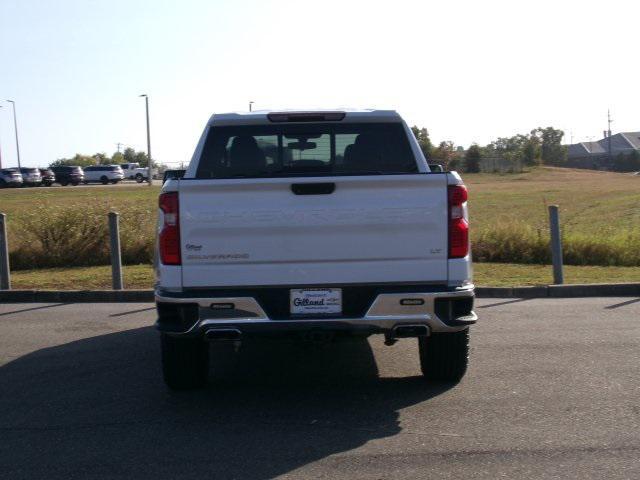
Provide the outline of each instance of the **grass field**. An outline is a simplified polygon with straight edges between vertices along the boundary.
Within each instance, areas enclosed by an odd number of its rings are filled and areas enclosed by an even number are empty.
[[[111,289],[111,271],[109,266],[98,266],[96,267],[84,267],[52,269],[26,270],[17,271],[12,274],[12,287],[16,289],[49,289],[58,290]],[[506,286],[545,285],[552,283],[552,270],[550,266],[509,264],[477,263],[474,267],[474,282],[480,286]],[[629,267],[566,266],[565,271],[565,283],[573,283],[640,282],[640,268]],[[151,265],[124,266],[124,287],[130,289],[151,288],[153,283],[153,271]]]
[[[6,189],[0,191],[0,211],[8,215],[8,229],[12,269],[27,269],[37,267],[80,266],[103,265],[109,262],[107,215],[110,210],[120,212],[120,227],[123,261],[127,264],[150,263],[152,259],[154,230],[156,221],[158,186],[132,184],[125,186],[108,186]]]
[[[566,233],[591,235],[597,237],[614,235],[640,226],[640,176],[617,173],[586,170],[544,167],[520,174],[464,174],[463,178],[470,191],[470,214],[475,227],[482,229],[492,225],[503,224],[525,223],[536,229],[547,228],[547,206],[555,204],[560,205],[562,226]]]
[[[523,263],[550,263],[547,206],[557,203],[560,207],[565,262],[569,264],[640,266],[640,176],[616,173],[545,167],[521,174],[498,175],[492,174],[467,174],[463,177],[470,190],[470,214],[473,227],[472,238],[475,260]]]
[[[547,205],[560,204],[565,263],[576,265],[625,266],[640,267],[640,177],[626,174],[544,167],[520,174],[467,174],[463,177],[470,190],[470,210],[474,259],[479,262],[549,264],[550,256],[548,242]],[[109,257],[106,215],[111,209],[120,212],[123,261],[127,264],[150,263],[152,256],[158,187],[135,185],[117,187],[10,189],[0,191],[0,211],[7,212],[12,266],[15,270],[48,267],[105,265]]]

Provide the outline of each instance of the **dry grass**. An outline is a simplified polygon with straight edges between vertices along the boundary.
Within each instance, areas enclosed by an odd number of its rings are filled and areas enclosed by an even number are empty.
[[[640,267],[640,177],[626,174],[544,167],[520,174],[465,174],[464,179],[469,188],[474,260],[481,262],[495,262],[545,264],[550,262],[547,208],[551,203],[560,205],[565,264]],[[111,210],[120,211],[123,260],[126,264],[151,263],[158,188],[136,185],[117,187],[13,189],[0,191],[0,210],[8,214],[12,269],[27,269],[39,267],[108,265],[107,213]]]
[[[109,244],[107,214],[111,211],[117,211],[121,214],[120,223],[122,258],[125,264],[151,263],[153,255],[154,231],[156,220],[156,205],[158,188],[138,186],[118,187],[65,188],[42,188],[0,190],[1,210],[8,214],[8,227],[11,263],[11,268],[16,270],[43,267],[59,267],[104,265],[109,263]]]
[[[96,267],[82,267],[59,269],[45,269],[16,271],[12,275],[12,287],[18,289],[43,289],[66,290],[91,289],[111,289],[111,271],[109,266],[98,266]],[[552,282],[552,270],[550,266],[483,263],[476,263],[474,267],[474,282],[479,286],[547,285]],[[640,282],[640,268],[618,267],[567,266],[564,273],[566,283]],[[153,287],[153,271],[150,265],[124,266],[124,287],[130,289],[146,289]]]
[[[497,225],[506,225],[522,222],[537,230],[544,230],[547,226],[547,205],[556,204],[560,206],[562,226],[567,234],[588,234],[598,237],[628,231],[640,225],[640,177],[628,174],[545,167],[525,173],[504,175],[488,174],[465,174],[463,177],[470,191],[470,210],[472,221],[477,228],[484,229]]]
[[[626,174],[546,167],[520,174],[501,175],[489,174],[468,174],[463,177],[470,190],[470,213],[472,225],[472,241],[475,261],[523,263],[550,263],[548,220],[548,205],[557,204],[560,208],[565,263],[576,265],[603,265],[640,266],[640,195],[640,177]]]

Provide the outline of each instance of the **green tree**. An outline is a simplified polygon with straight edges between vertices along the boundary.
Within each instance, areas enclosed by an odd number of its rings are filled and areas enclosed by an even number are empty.
[[[433,160],[433,163],[441,163],[445,171],[452,170],[456,168],[457,164],[457,158],[456,149],[454,143],[450,141],[442,141],[432,152],[431,156],[431,160]]]
[[[93,165],[97,164],[95,158],[91,156],[76,154],[73,158],[66,158],[58,159],[50,164],[49,167],[68,166],[79,166],[84,167]]]
[[[465,153],[465,171],[468,173],[480,173],[480,163],[482,156],[480,148],[477,144],[473,143]]]
[[[141,167],[147,167],[149,162],[148,161],[148,157],[146,152],[138,151],[135,156],[136,160],[135,161],[139,163]]]
[[[107,165],[111,164],[111,159],[104,153],[97,153],[92,156],[94,160],[95,164]]]
[[[116,152],[112,155],[111,159],[111,163],[114,164],[119,164],[124,163],[124,157],[122,153],[120,152]]]
[[[124,164],[125,163],[131,163],[136,162],[136,152],[133,148],[129,147],[126,147],[122,155],[123,155]]]
[[[538,165],[540,163],[541,155],[541,147],[540,149],[541,140],[536,130],[532,130],[529,136],[524,136],[524,143],[522,152],[525,165],[530,166]]]
[[[422,152],[427,160],[429,160],[431,156],[433,150],[433,146],[429,136],[427,128],[418,128],[417,126],[413,126],[411,129],[419,145]]]
[[[545,128],[539,128],[535,130],[539,134],[541,141],[541,159],[543,163],[551,165],[561,165],[566,162],[567,156],[566,147],[562,145],[562,139],[564,135],[564,131],[551,127],[547,127]]]
[[[132,147],[128,147],[124,150],[123,155],[124,163],[139,163],[141,167],[148,167],[148,157],[146,152],[140,151],[135,151]],[[152,162],[152,166],[155,166],[155,162]]]

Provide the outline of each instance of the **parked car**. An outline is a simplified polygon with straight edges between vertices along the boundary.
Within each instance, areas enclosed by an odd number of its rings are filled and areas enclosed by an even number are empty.
[[[120,165],[97,165],[83,168],[84,174],[84,183],[99,182],[105,185],[109,183],[116,184],[125,178],[123,171]]]
[[[138,183],[142,183],[142,182],[147,180],[149,172],[147,167],[140,167],[140,164],[136,162],[131,163],[124,163],[120,165],[124,173],[126,179],[134,180]],[[152,179],[156,172],[152,168]]]
[[[42,182],[42,178],[40,172],[38,168],[23,167],[19,169],[21,174],[23,178],[23,186],[40,186]]]
[[[43,169],[39,169],[41,175],[42,181],[41,185],[44,186],[48,187],[52,185],[55,181],[55,175],[53,171],[49,168],[45,168]]]
[[[61,166],[59,167],[53,167],[52,169],[55,175],[56,182],[64,186],[71,184],[75,186],[83,182],[84,178],[84,173],[82,168],[78,166]]]
[[[181,180],[168,179],[162,187],[159,203],[155,296],[164,380],[171,389],[199,388],[206,382],[209,358],[206,341],[240,342],[249,337],[283,336],[320,341],[334,336],[383,334],[389,346],[401,338],[417,338],[420,365],[426,381],[459,381],[467,370],[469,328],[475,321],[466,188],[458,173],[431,171],[410,128],[395,111],[356,110],[345,112],[286,112],[213,115],[206,127],[203,139]]]
[[[0,169],[0,188],[13,187],[18,187],[22,186],[23,182],[22,176],[20,172],[17,168],[11,168],[7,169]]]

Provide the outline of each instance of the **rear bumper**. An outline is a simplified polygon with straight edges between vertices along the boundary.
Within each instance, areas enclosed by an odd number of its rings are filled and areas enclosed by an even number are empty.
[[[177,293],[157,291],[155,296],[158,312],[157,330],[177,336],[201,336],[211,329],[235,329],[244,336],[312,331],[316,330],[358,332],[366,334],[384,333],[391,334],[396,327],[403,325],[425,325],[428,332],[453,332],[462,330],[476,322],[477,316],[473,311],[474,289],[472,285],[464,288],[434,289],[428,286],[412,286],[397,292],[397,287],[388,291],[382,288],[372,296],[364,314],[359,316],[298,318],[287,315],[283,318],[272,318],[266,313],[273,308],[263,307],[265,295],[241,296],[238,291],[232,291],[233,295],[200,295],[196,292]]]

